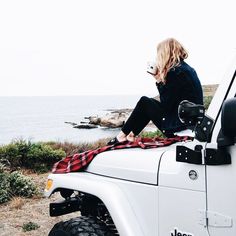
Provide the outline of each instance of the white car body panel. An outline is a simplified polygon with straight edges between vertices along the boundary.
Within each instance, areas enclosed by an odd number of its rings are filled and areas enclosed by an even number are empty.
[[[175,229],[180,235],[203,236],[208,236],[207,228],[206,228],[199,224],[200,218],[199,210],[206,210],[206,196],[205,173],[205,165],[199,165],[180,162],[176,162],[176,150],[169,150],[162,155],[159,174],[158,185],[159,189],[158,193],[159,205],[158,203],[159,217],[158,227],[159,229],[159,235],[175,235]],[[183,144],[192,149],[196,145],[202,144],[196,141]],[[192,179],[188,176],[190,171],[194,171],[198,174],[196,179]]]
[[[202,236],[208,236],[207,228],[200,224],[200,218],[199,209],[206,209],[206,196],[204,192],[187,190],[177,188],[159,187],[159,220],[158,225],[159,231],[158,236],[177,236],[181,235]],[[175,229],[176,229],[183,234],[174,234]]]
[[[147,236],[158,235],[158,219],[159,215],[158,202],[159,202],[158,198],[158,194],[159,188],[158,186],[142,184],[129,182],[130,181],[115,181],[118,185],[126,197],[129,202],[130,205],[134,212],[137,219],[138,223],[142,229],[143,233],[143,235]],[[118,203],[122,204],[122,202]],[[120,234],[121,236],[124,234]]]
[[[236,179],[236,144],[227,148],[228,152],[231,154],[232,164],[228,165],[214,166],[207,166],[207,174],[206,178],[207,182],[207,200],[208,212],[216,213],[221,215],[232,220],[232,227],[213,226],[215,222],[209,221],[209,227],[208,225],[209,234],[215,236],[220,236],[224,235],[231,236],[236,236],[236,224],[235,226],[236,218],[236,187],[235,183]],[[213,133],[211,142],[206,147],[217,147],[217,138],[219,131],[221,127],[221,114],[216,123]],[[236,78],[234,81],[227,97],[227,99],[235,97],[236,91]],[[235,59],[233,66],[230,71],[232,73],[227,75],[232,78],[233,74],[236,73],[235,67],[236,63]]]
[[[175,150],[171,150],[164,153],[161,160],[159,175],[158,185],[162,187],[165,187],[182,189],[194,191],[200,191],[204,192],[206,191],[205,180],[205,166],[203,165],[197,165],[186,163],[180,162],[176,162],[176,152]],[[196,172],[198,176],[196,180],[191,180],[189,176],[189,172],[193,170]]]
[[[166,150],[166,146],[165,148],[159,148],[149,149],[145,150],[140,148],[124,149],[117,150],[104,152],[96,156],[85,171],[105,176],[138,182],[144,183],[153,184],[157,185],[157,175],[159,163],[160,158],[164,150]]]
[[[157,231],[158,207],[157,208],[158,200],[158,186],[137,183],[99,176],[89,173],[82,172],[80,173],[56,174],[50,174],[48,178],[53,180],[53,185],[50,191],[45,191],[45,196],[49,197],[55,189],[62,188],[71,189],[91,194],[97,197],[103,201],[111,215],[120,235],[131,236],[144,236],[157,235]]]

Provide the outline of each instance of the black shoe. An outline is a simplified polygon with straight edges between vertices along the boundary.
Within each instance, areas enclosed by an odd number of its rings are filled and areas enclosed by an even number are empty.
[[[119,143],[120,143],[116,137],[112,139],[106,144],[109,145],[113,145]]]

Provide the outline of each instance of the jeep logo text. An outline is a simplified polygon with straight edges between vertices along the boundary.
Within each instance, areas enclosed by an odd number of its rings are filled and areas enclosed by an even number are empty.
[[[176,227],[174,230],[174,233],[172,230],[171,235],[172,236],[194,236],[194,235],[190,233],[184,232],[179,231]]]

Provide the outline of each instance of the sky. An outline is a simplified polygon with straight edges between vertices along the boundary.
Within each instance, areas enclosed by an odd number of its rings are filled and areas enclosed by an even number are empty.
[[[1,85],[0,96],[42,96],[75,95],[101,95],[128,94],[157,95],[154,78],[146,73],[147,61],[155,60],[157,43],[167,38],[173,37],[180,41],[189,52],[189,58],[185,61],[196,69],[202,84],[212,84],[219,83],[236,52],[235,11],[235,1],[231,0],[218,1],[208,0],[177,0],[42,0],[0,0],[0,75]]]

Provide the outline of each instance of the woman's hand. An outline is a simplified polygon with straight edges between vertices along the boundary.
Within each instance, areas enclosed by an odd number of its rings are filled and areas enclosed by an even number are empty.
[[[146,72],[153,76],[157,83],[163,82],[162,81],[160,78],[160,74],[159,76],[158,69],[156,73],[157,74],[154,74],[148,71]]]
[[[158,84],[161,82],[162,82],[158,74],[158,73],[155,75],[152,74],[154,78]]]

